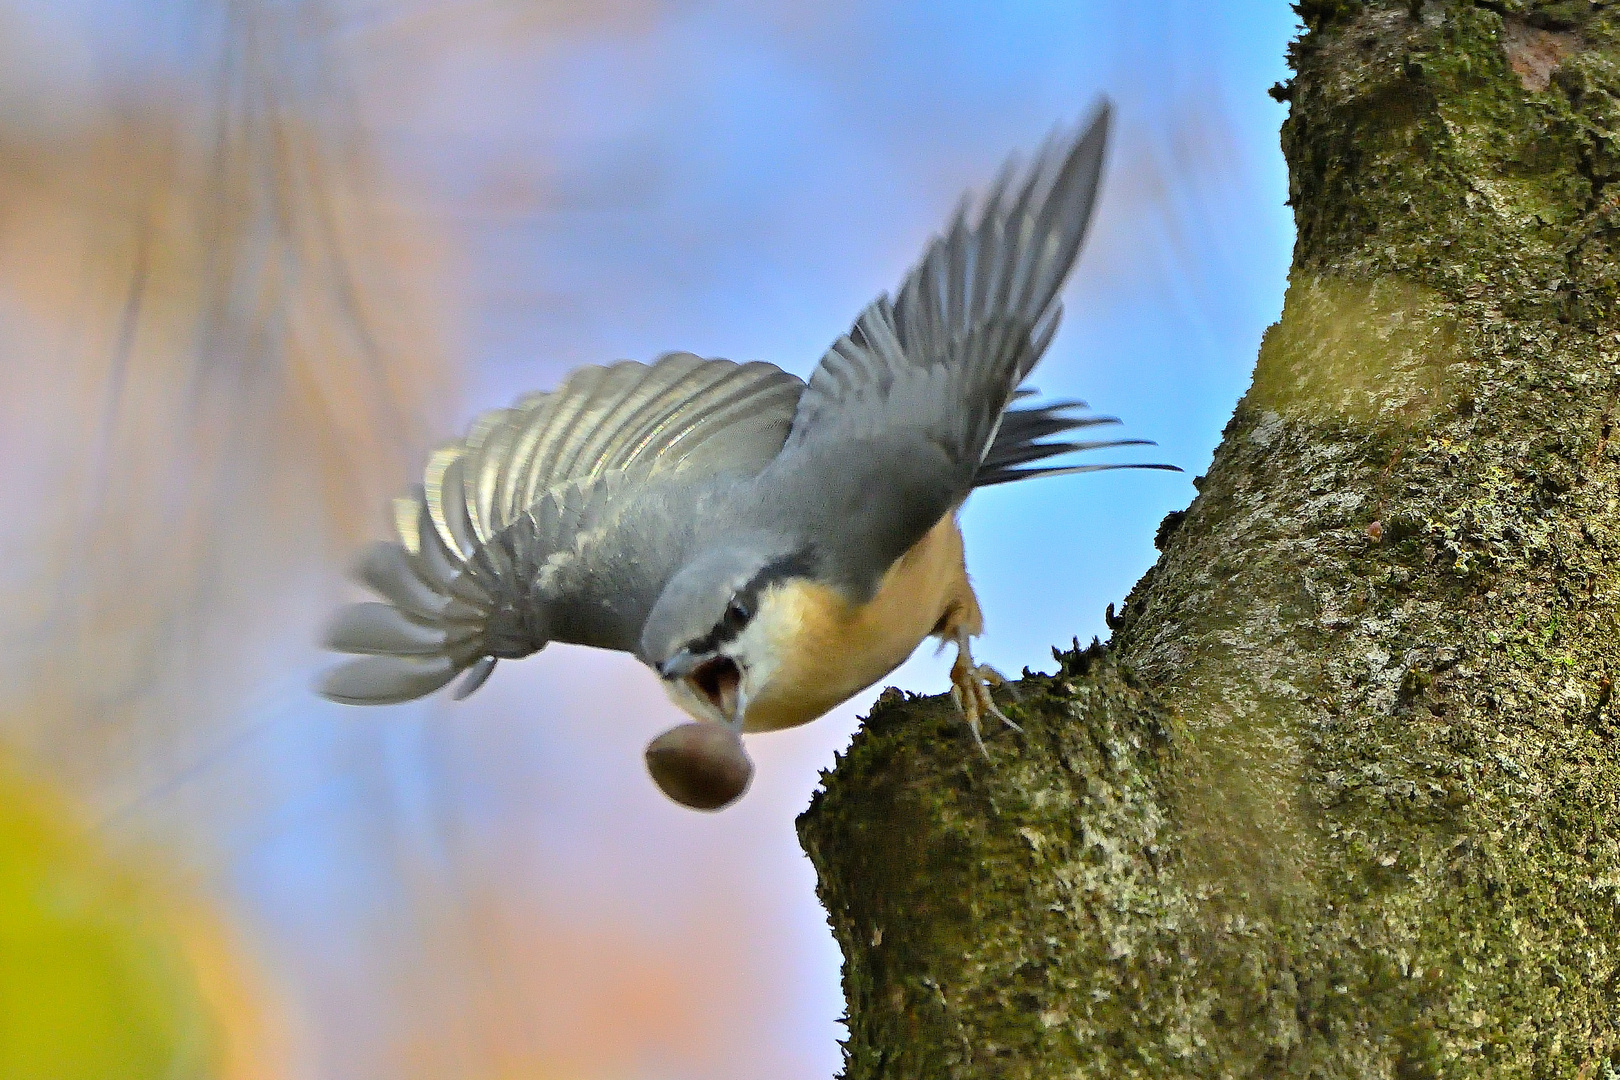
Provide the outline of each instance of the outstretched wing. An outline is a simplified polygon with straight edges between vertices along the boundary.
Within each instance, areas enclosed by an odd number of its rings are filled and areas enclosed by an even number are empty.
[[[685,468],[753,475],[781,449],[804,383],[771,364],[705,360],[689,353],[670,353],[650,366],[630,361],[578,369],[555,392],[531,394],[512,408],[492,411],[476,419],[467,436],[434,453],[425,472],[426,504],[435,527],[447,544],[466,550],[486,542],[512,524],[550,489],[575,481],[586,483],[618,471],[642,476]]]
[[[787,446],[905,430],[923,433],[959,463],[964,496],[1018,384],[1033,368],[1056,329],[1060,313],[1058,293],[1075,261],[1088,226],[1104,155],[1110,111],[1103,106],[1077,136],[1051,139],[1027,170],[1010,159],[972,222],[966,199],[945,234],[933,241],[892,302],[885,294],[874,301],[820,362],[799,402]]]
[[[881,495],[896,516],[871,524],[875,535],[851,538],[842,554],[850,581],[872,579],[975,487],[1038,475],[1122,466],[1092,465],[1020,468],[1059,454],[1126,443],[1122,441],[1045,442],[1046,436],[1116,420],[1072,415],[1078,402],[1007,411],[1056,331],[1061,313],[1059,293],[1082,248],[1099,184],[1110,116],[1106,103],[1078,131],[1050,139],[1027,169],[1010,160],[974,217],[966,199],[944,235],[935,239],[892,300],[880,295],[821,361],[800,399],[780,462],[785,475],[800,461],[823,482],[839,482],[830,473],[856,478],[870,506]],[[829,506],[851,502],[834,497]]]
[[[356,576],[382,599],[342,609],[327,631],[328,647],[360,656],[328,672],[319,689],[330,699],[356,704],[395,703],[432,693],[466,670],[459,697],[481,686],[498,658],[528,655],[554,640],[633,649],[650,592],[679,554],[690,514],[673,505],[687,476],[754,475],[781,450],[803,383],[768,363],[736,364],[677,352],[648,365],[629,362],[575,371],[556,392],[536,394],[477,419],[466,437],[435,452],[416,495],[395,500],[397,541],[374,544],[360,561]]]

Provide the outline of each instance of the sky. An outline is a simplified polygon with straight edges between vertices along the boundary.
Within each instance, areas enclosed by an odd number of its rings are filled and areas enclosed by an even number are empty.
[[[322,7],[284,1],[319,47],[264,61],[326,65],[290,83],[316,119],[340,108],[384,179],[360,190],[431,269],[385,311],[408,345],[417,325],[446,377],[426,399],[401,463],[525,392],[554,386],[573,367],[678,350],[775,363],[803,377],[867,302],[897,283],[962,195],[1107,96],[1117,106],[1113,146],[1090,240],[1066,293],[1064,325],[1031,382],[1050,397],[1082,399],[1157,446],[1114,451],[1112,460],[1171,462],[1185,473],[1121,471],[1011,485],[975,494],[963,514],[968,563],[988,624],[976,656],[1006,672],[1052,669],[1051,647],[1106,634],[1103,615],[1153,562],[1157,522],[1187,504],[1251,371],[1261,334],[1280,311],[1293,235],[1277,132],[1286,110],[1267,96],[1297,23],[1283,0],[1158,4],[679,0],[375,0]],[[341,550],[286,563],[231,611],[254,643],[238,679],[183,743],[131,740],[142,765],[108,780],[97,829],[114,842],[166,844],[232,913],[287,1021],[295,1076],[355,1080],[401,1076],[822,1079],[839,1069],[839,961],[793,823],[881,685],[805,728],[750,738],[758,774],[746,799],[718,815],[693,814],[662,799],[641,767],[645,742],[682,718],[633,659],[560,645],[500,669],[479,694],[357,713],[312,697],[319,619],[344,597]],[[74,131],[160,84],[179,99],[202,81],[219,42],[217,9],[205,3],[12,0],[12,73],[0,81],[0,115],[30,130]],[[950,659],[925,648],[884,683],[941,693]],[[381,501],[351,512],[376,536],[388,521]]]

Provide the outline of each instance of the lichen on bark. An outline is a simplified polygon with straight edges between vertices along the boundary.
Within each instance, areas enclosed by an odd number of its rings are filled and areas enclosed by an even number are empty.
[[[886,695],[868,719],[837,776],[809,810],[809,821],[839,822],[836,831],[807,825],[805,845],[818,866],[837,861],[843,873],[823,876],[821,894],[840,941],[851,943],[845,981],[851,1007],[850,1076],[1046,1076],[1042,1062],[1072,1059],[1106,1061],[1123,1023],[1158,1027],[1169,1045],[1186,1026],[1180,1003],[1148,999],[1142,965],[1170,960],[1186,901],[1160,884],[1161,843],[1167,815],[1159,782],[1171,741],[1168,716],[1098,649],[1064,654],[1058,675],[1023,680],[1024,746],[1038,752],[1008,754],[1009,738],[991,737],[1000,766],[992,768],[976,754],[937,754],[933,745],[961,746],[961,721],[947,702]]]
[[[1620,544],[1620,442],[1610,437],[1620,384],[1620,197],[1620,10],[1580,2],[1344,2],[1307,5],[1283,134],[1298,235],[1287,300],[1193,505],[1162,531],[1164,555],[1128,598],[1107,652],[1067,653],[1057,676],[1028,678],[1014,713],[1028,733],[997,738],[991,765],[966,752],[945,703],[889,700],[875,712],[800,824],[846,961],[849,1078],[1004,1076],[1598,1077],[1620,1071],[1620,720],[1613,713]]]

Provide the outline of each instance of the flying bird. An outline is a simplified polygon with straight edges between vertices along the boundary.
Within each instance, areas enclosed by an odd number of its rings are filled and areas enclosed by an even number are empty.
[[[1065,463],[1056,457],[1143,440],[1052,441],[1049,437],[1118,421],[1081,413],[1083,402],[1020,405],[1032,392],[1021,387],[1059,327],[1061,290],[1079,254],[1098,190],[1111,114],[1106,102],[1075,130],[1054,135],[1026,167],[1012,158],[982,200],[967,197],[892,298],[879,295],[826,353],[806,383],[773,365],[668,353],[649,365],[629,361],[577,369],[558,387],[480,416],[465,436],[433,453],[415,494],[394,501],[397,539],[370,547],[356,574],[382,600],[344,607],[327,630],[327,647],[357,656],[325,674],[319,691],[333,701],[370,706],[417,699],[460,679],[453,694],[462,699],[485,683],[499,660],[525,657],[556,641],[631,652],[658,675],[672,701],[696,720],[653,741],[648,765],[667,794],[688,805],[714,809],[740,795],[752,773],[737,734],[793,727],[817,718],[894,670],[929,636],[956,645],[951,691],[977,744],[986,715],[1007,721],[989,691],[1000,676],[973,661],[969,640],[983,632],[983,616],[966,571],[957,512],[975,488],[1045,476],[1157,465]]]

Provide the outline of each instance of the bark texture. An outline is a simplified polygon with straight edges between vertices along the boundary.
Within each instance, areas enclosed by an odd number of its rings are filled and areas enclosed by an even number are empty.
[[[1299,234],[1287,300],[1195,502],[1161,529],[1162,558],[1131,594],[1109,647],[1063,653],[1058,675],[1027,677],[1012,712],[1027,729],[992,741],[993,766],[971,753],[948,703],[887,694],[799,823],[846,964],[848,1077],[1602,1077],[1620,1074],[1620,732],[1610,687],[1620,675],[1620,436],[1611,437],[1620,370],[1620,5],[1519,0],[1300,3],[1308,30],[1292,48],[1291,114],[1282,134]]]

